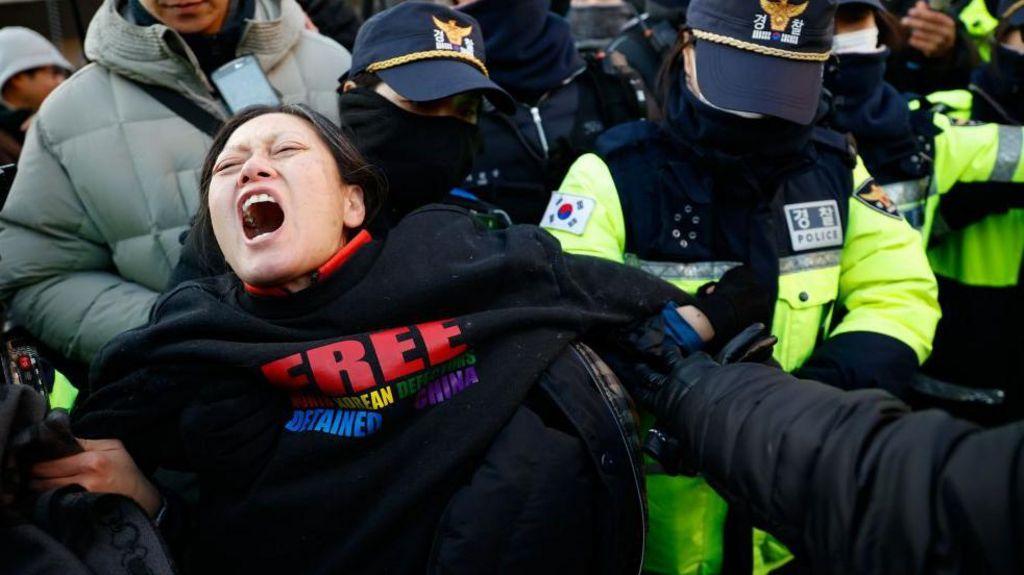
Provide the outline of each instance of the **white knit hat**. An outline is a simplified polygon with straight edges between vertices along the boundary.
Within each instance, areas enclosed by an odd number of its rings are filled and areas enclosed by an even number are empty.
[[[65,69],[69,72],[73,72],[73,67],[49,41],[33,30],[24,27],[11,26],[0,28],[0,90],[9,79],[18,73],[45,66],[55,66]]]

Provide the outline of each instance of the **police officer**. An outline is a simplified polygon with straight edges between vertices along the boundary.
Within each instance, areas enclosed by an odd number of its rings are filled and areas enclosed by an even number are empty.
[[[514,115],[506,116],[485,105],[479,117],[483,145],[464,187],[482,200],[495,204],[509,213],[515,223],[535,223],[542,214],[551,191],[557,188],[572,162],[584,152],[591,151],[598,136],[610,126],[644,117],[642,86],[632,85],[629,80],[605,73],[598,62],[584,59],[577,51],[568,23],[564,18],[549,12],[546,0],[477,0],[459,5],[459,10],[474,17],[482,25],[488,57],[488,68],[494,81],[512,95],[517,103]]]
[[[639,74],[648,90],[660,109],[665,92],[660,84],[659,72],[676,42],[679,31],[685,22],[685,13],[689,0],[647,0],[644,12],[628,24],[616,38],[609,43],[605,50],[608,55],[606,62],[613,66],[618,54],[629,69]]]
[[[636,122],[612,129],[599,140],[598,155],[581,156],[552,200],[540,224],[557,236],[568,251],[633,263],[690,291],[722,277],[724,272],[743,263],[775,302],[771,326],[781,342],[774,355],[784,369],[843,388],[883,387],[900,394],[929,351],[938,316],[936,286],[918,235],[864,169],[842,135],[812,125],[819,116],[823,67],[831,51],[835,1],[692,1],[686,17],[692,32],[683,38],[671,68],[672,82],[664,123]],[[646,569],[661,573],[719,572],[725,562],[747,557],[759,573],[784,563],[789,555],[774,541],[758,532],[751,559],[749,531],[727,516],[726,505],[703,481],[648,474],[651,526]],[[708,309],[713,327],[723,314]]]
[[[990,123],[960,125],[928,105],[915,101],[912,111],[903,97],[883,79],[888,49],[878,43],[879,33],[875,18],[884,9],[878,0],[839,0],[833,58],[826,67],[825,86],[835,95],[832,112],[825,121],[835,129],[852,133],[869,170],[910,223],[921,231],[926,245],[934,232],[937,246],[943,246],[947,225],[942,221],[935,227],[936,209],[942,211],[946,201],[974,190],[967,202],[981,198],[991,204],[994,198],[983,189],[990,186],[1014,187],[1018,196],[1024,195],[1021,147],[1015,143],[1024,140],[1024,128]],[[983,316],[977,307],[969,311],[975,322],[970,332],[945,334],[948,319],[940,322],[936,345],[946,337],[955,337],[956,345],[948,345],[931,360],[958,366],[971,366],[969,378],[963,373],[953,373],[957,384],[1012,391],[1014,381],[994,372],[994,367],[1007,364],[1016,344],[1005,307],[991,308]],[[939,404],[966,416],[994,418],[998,412],[971,401],[975,394],[966,389],[958,395],[943,397],[957,402]],[[991,237],[976,250],[990,273],[1000,270],[1005,248],[1016,250],[1018,266],[1020,247],[1006,246],[1001,237]],[[967,310],[959,301],[948,301],[940,288],[940,301],[947,318],[957,318]],[[1017,265],[1001,270],[1011,285],[1016,282]],[[986,357],[984,375],[973,366],[977,357]],[[932,374],[948,380],[940,369]]]
[[[1019,337],[1014,327],[1021,318],[1021,306],[1017,296],[1024,243],[1024,186],[1017,184],[1023,169],[1017,161],[1023,148],[1019,129],[1003,127],[994,141],[997,160],[980,163],[982,169],[992,166],[993,177],[971,182],[958,182],[941,200],[928,256],[939,282],[943,316],[935,342],[936,352],[925,367],[930,375],[962,385],[974,383],[1007,390],[1006,404],[1000,418],[1019,419],[1024,413],[1024,400],[1020,387],[1024,370],[1019,359]],[[1019,125],[1024,118],[1024,42],[1020,33],[1024,24],[1024,4],[1007,0],[997,9],[1001,19],[990,64],[975,69],[969,89],[932,94],[927,98],[938,110],[966,123],[990,122]],[[965,357],[980,358],[984,360],[965,362]]]

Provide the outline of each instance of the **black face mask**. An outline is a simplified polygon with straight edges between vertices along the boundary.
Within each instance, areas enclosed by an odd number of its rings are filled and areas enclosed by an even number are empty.
[[[1019,52],[1001,45],[996,46],[996,57],[992,60],[996,63],[997,74],[1004,85],[1008,88],[1015,88],[1018,94],[1024,86],[1024,53]]]
[[[876,53],[836,55],[826,66],[824,85],[833,95],[833,105],[826,121],[836,131],[852,134],[859,144],[858,150],[873,175],[884,182],[925,177],[932,169],[930,162],[921,162],[910,110],[906,100],[895,88],[884,80],[888,49]]]
[[[975,82],[987,95],[995,100],[993,108],[997,108],[997,116],[991,120],[1011,124],[1021,124],[1024,120],[1024,54],[998,44],[995,49],[991,65],[980,70],[980,77],[974,78]]]
[[[688,89],[684,74],[679,74],[671,90],[666,108],[666,125],[670,134],[686,145],[692,147],[710,162],[716,158],[724,162],[728,158],[741,159],[753,163],[765,163],[771,165],[783,165],[792,157],[800,155],[809,141],[812,128],[774,117],[754,119],[745,118],[714,108],[703,102]]]
[[[394,224],[411,211],[430,203],[438,202],[462,182],[471,169],[476,151],[479,147],[479,131],[477,126],[452,117],[421,116],[401,109],[371,89],[356,88],[342,94],[339,101],[342,126],[350,135],[355,145],[371,163],[380,169],[388,184],[388,192],[382,211],[389,224]]]

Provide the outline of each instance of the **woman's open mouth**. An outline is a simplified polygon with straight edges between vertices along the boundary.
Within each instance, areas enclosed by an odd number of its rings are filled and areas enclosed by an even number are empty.
[[[273,233],[282,226],[284,219],[284,212],[271,195],[264,193],[256,193],[247,198],[242,206],[242,216],[243,230],[246,238],[251,240],[265,234]]]

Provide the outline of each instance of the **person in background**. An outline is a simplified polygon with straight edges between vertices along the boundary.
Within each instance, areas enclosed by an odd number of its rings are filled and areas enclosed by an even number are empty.
[[[945,0],[888,0],[885,7],[899,19],[889,20],[898,35],[906,38],[906,43],[901,50],[894,50],[891,56],[886,79],[900,91],[923,95],[939,90],[961,88],[968,83],[971,71],[979,62],[979,55],[962,24],[957,20],[953,2]]]
[[[909,102],[884,80],[888,48],[880,39],[877,18],[885,12],[878,0],[839,0],[833,58],[827,65],[824,85],[835,96],[830,114],[822,121],[838,131],[851,133],[869,170],[911,225],[921,231],[925,245],[943,246],[948,227],[941,215],[949,199],[959,204],[958,195],[972,203],[996,205],[996,196],[986,190],[996,187],[1016,192],[1016,202],[1001,205],[1003,211],[1024,199],[1024,155],[1019,144],[1024,138],[1023,127],[977,122],[966,126],[940,113],[924,99]],[[940,302],[944,313],[936,337],[936,349],[929,364],[970,366],[970,375],[955,372],[955,381],[935,371],[937,378],[966,387],[956,395],[945,393],[939,398],[926,395],[912,400],[953,410],[958,415],[980,418],[988,423],[1021,417],[1019,378],[1003,371],[1013,360],[1017,343],[1013,334],[1018,321],[1009,311],[1011,302],[1004,297],[981,293],[957,301],[946,298],[940,273]],[[1017,266],[1002,270],[999,264],[1016,250],[1018,263],[1021,244],[1008,240],[1020,235],[1010,228],[1007,234],[980,239],[969,257],[978,257],[991,274],[1002,273],[1015,284]],[[1006,402],[991,404],[976,401],[973,387],[980,382],[1006,394]],[[966,311],[972,316],[972,325],[962,325],[947,333],[949,318],[956,318]],[[976,357],[985,357],[984,367],[973,366]]]
[[[1024,119],[1024,3],[1004,0],[996,12],[1001,17],[990,62],[974,71],[969,89],[930,94],[923,103],[963,124],[992,123],[1007,124],[990,144],[998,147],[998,159],[982,163],[980,169],[992,167],[993,178],[957,183],[940,203],[928,256],[939,283],[939,298],[944,312],[935,341],[935,353],[925,366],[926,372],[936,378],[967,386],[983,385],[1007,391],[1006,401],[1001,418],[1019,418],[1024,410],[1024,365],[1019,358],[1019,338],[1016,327],[1024,316],[1019,294],[1024,246],[1024,188],[1018,182],[1023,170],[1017,160],[1022,152],[1021,124]]]
[[[446,200],[451,191],[461,186],[480,153],[481,108],[489,107],[497,116],[514,112],[515,101],[495,82],[493,57],[486,42],[481,24],[461,12],[429,2],[403,3],[368,20],[357,38],[352,69],[342,80],[340,106],[342,125],[358,149],[380,170],[390,188],[377,229],[382,231],[421,206]],[[450,199],[482,213],[490,213],[490,207],[456,196]]]
[[[576,42],[577,49],[582,53],[599,55],[604,49],[621,31],[626,25],[638,16],[634,5],[624,0],[574,0],[571,4],[569,12],[566,16],[570,24],[571,33]]]
[[[935,283],[918,234],[906,221],[856,157],[845,135],[814,125],[824,113],[821,84],[826,60],[830,57],[836,2],[816,1],[805,3],[692,0],[686,16],[692,32],[681,37],[669,69],[671,84],[664,122],[634,122],[608,130],[598,142],[598,153],[579,158],[538,223],[557,237],[568,252],[603,257],[636,265],[691,292],[712,292],[717,297],[702,309],[715,327],[758,321],[770,326],[780,341],[774,356],[784,369],[845,389],[882,388],[905,394],[920,365],[929,354],[939,313]],[[652,535],[645,569],[658,573],[766,572],[786,562],[789,556],[775,541],[758,532],[751,555],[751,531],[703,481],[648,472]],[[759,298],[768,301],[763,310],[748,311]]]
[[[79,362],[88,362],[100,347],[120,332],[143,324],[178,261],[181,248],[179,238],[194,214],[198,200],[198,172],[211,135],[193,123],[198,115],[217,123],[229,114],[209,78],[212,71],[242,54],[252,54],[282,101],[306,103],[337,121],[336,77],[348,69],[350,58],[345,49],[324,36],[304,30],[305,16],[294,0],[204,0],[197,2],[142,0],[106,0],[92,20],[85,41],[85,53],[92,62],[54,92],[40,110],[28,134],[14,186],[0,216],[0,297],[8,301],[11,318],[58,353]]]
[[[506,211],[515,223],[535,223],[543,212],[550,192],[558,186],[573,161],[583,153],[592,150],[597,137],[610,126],[644,117],[642,85],[627,78],[606,73],[599,62],[585,59],[578,53],[567,20],[548,11],[547,0],[525,0],[514,2],[499,0],[474,0],[459,3],[458,9],[476,19],[481,25],[489,59],[488,69],[494,81],[516,99],[515,114],[507,115],[485,105],[480,114],[481,150],[463,187],[473,195]]]
[[[690,0],[646,0],[645,11],[633,21],[627,24],[620,34],[605,47],[607,55],[606,62],[634,71],[641,76],[651,101],[649,105],[656,111],[648,115],[650,119],[661,119],[662,110],[668,87],[661,85],[660,73],[678,39],[679,32],[684,27],[686,10]]]
[[[38,33],[27,28],[11,26],[0,28],[0,165],[17,163],[31,119],[51,92],[72,73],[73,68],[54,46]]]

